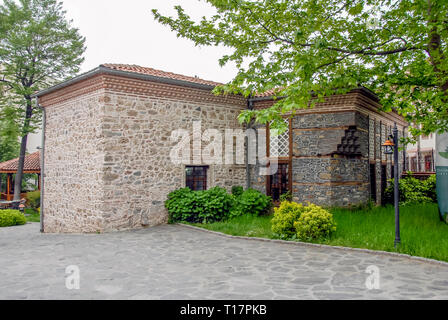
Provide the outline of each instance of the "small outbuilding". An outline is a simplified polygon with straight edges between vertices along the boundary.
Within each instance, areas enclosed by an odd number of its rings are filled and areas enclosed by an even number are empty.
[[[407,122],[397,114],[383,112],[375,94],[365,88],[357,88],[346,94],[332,96],[312,109],[300,110],[293,115],[284,116],[290,130],[280,136],[270,136],[269,126],[257,126],[257,132],[266,131],[265,140],[248,140],[251,149],[266,149],[265,157],[252,164],[246,160],[229,163],[225,160],[209,162],[200,154],[211,142],[210,133],[221,132],[223,137],[229,132],[248,131],[237,119],[242,110],[249,108],[265,108],[275,103],[275,98],[269,92],[246,99],[239,95],[215,95],[212,91],[220,83],[133,65],[107,64],[36,94],[39,104],[44,110],[44,135],[43,202],[42,213],[45,232],[104,232],[138,228],[166,223],[168,215],[163,204],[170,192],[183,187],[202,190],[218,186],[230,189],[235,185],[255,188],[278,200],[283,193],[291,192],[294,200],[303,203],[309,202],[324,206],[347,206],[363,204],[371,199],[380,205],[387,182],[392,176],[394,166],[399,166],[399,172],[403,172],[405,155],[400,153],[400,163],[393,163],[393,157],[383,154],[381,146],[397,123],[401,138],[406,135]],[[171,156],[175,147],[184,138],[191,142],[192,152],[184,153],[183,162],[174,162]],[[278,161],[278,170],[270,176],[260,174],[263,165],[269,164],[274,156]],[[233,138],[220,141],[223,149],[234,145]]]
[[[18,168],[19,158],[17,158],[1,163],[0,164],[0,174],[6,175],[6,183],[0,182],[0,200],[5,200],[9,201],[13,200],[14,194],[14,181],[13,177],[17,172]],[[26,174],[32,174],[36,175],[38,188],[40,191],[40,176],[41,172],[40,163],[40,151],[36,152],[25,156],[24,168],[23,173]],[[25,198],[25,194],[21,194],[21,198]],[[3,191],[1,187],[2,185],[6,185],[5,186]]]

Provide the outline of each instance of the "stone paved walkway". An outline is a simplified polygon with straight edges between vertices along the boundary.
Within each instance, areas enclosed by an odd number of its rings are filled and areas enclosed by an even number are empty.
[[[162,226],[138,231],[96,235],[39,235],[39,224],[29,224],[25,226],[0,229],[0,299],[415,299],[448,299],[448,267],[396,257],[326,248],[317,248],[277,243],[228,238],[179,226]],[[66,285],[66,266],[75,265],[80,268],[80,290],[67,290]],[[376,265],[380,271],[380,290],[368,290],[365,285],[367,277],[366,267]]]

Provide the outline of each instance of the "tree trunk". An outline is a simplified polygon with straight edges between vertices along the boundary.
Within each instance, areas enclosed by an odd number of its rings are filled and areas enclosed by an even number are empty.
[[[23,172],[26,153],[27,141],[28,137],[28,133],[30,122],[32,115],[32,104],[31,97],[26,97],[26,104],[27,104],[25,117],[24,124],[22,131],[22,135],[18,167],[15,178],[14,189],[14,200],[20,200],[21,196],[21,191],[23,176]]]

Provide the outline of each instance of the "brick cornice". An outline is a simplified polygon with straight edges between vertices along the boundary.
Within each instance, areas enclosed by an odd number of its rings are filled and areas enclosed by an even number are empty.
[[[100,90],[104,89],[104,75],[96,75],[92,77],[81,81],[77,83],[72,85],[39,97],[39,104],[43,107],[48,107],[54,105],[59,104],[73,98]]]
[[[314,114],[334,113],[351,112],[356,111],[374,118],[383,119],[391,126],[394,122],[403,127],[408,127],[407,122],[399,115],[395,112],[385,112],[380,110],[381,105],[370,96],[368,96],[364,91],[356,90],[346,94],[335,95],[327,98],[325,102],[317,103],[314,108],[304,109],[299,109],[295,111],[295,115]],[[268,108],[278,101],[272,100],[266,100],[262,101],[258,101],[254,102],[255,109],[259,109]]]
[[[244,97],[235,95],[214,95],[211,90],[201,89],[151,81],[136,79],[113,75],[105,75],[104,88],[109,92],[114,92],[129,95],[134,95],[168,99],[174,99],[184,101],[205,103],[226,104],[238,106],[244,109],[247,105],[247,101]]]
[[[210,90],[163,83],[108,74],[98,74],[89,78],[39,97],[39,102],[41,106],[46,107],[61,103],[70,99],[96,91],[101,90],[129,95],[153,97],[167,99],[174,99],[188,102],[211,103],[225,105],[233,105],[242,109],[247,106],[247,101],[244,97],[235,95],[216,95]]]

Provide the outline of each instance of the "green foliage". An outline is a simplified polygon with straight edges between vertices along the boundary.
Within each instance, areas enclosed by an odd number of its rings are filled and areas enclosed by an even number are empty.
[[[300,217],[305,208],[302,204],[294,203],[296,202],[283,201],[278,208],[274,208],[274,216],[271,222],[272,226],[272,231],[280,237],[283,238],[292,238],[296,233],[295,229],[294,224]]]
[[[249,189],[244,191],[242,195],[236,199],[236,203],[232,209],[231,214],[232,217],[244,215],[253,215],[258,216],[263,215],[269,213],[272,207],[272,199],[259,191],[254,189]]]
[[[400,196],[399,200],[402,205],[437,202],[436,185],[436,176],[434,175],[426,180],[420,180],[413,177],[410,175],[404,178],[400,179],[399,184],[399,190]],[[394,200],[394,180],[390,180],[390,184],[385,191],[385,202],[388,204],[393,204]]]
[[[341,208],[334,208],[330,209],[337,224],[337,230],[328,237],[314,240],[310,242],[328,245],[396,252],[439,260],[448,261],[448,242],[446,238],[448,231],[448,225],[440,221],[437,203],[404,206],[400,211],[402,244],[395,249],[394,244],[395,215],[393,206],[376,206],[369,210],[354,211]],[[246,215],[229,220],[200,226],[206,229],[237,236],[253,236],[271,239],[279,238],[278,234],[272,232],[271,216],[254,216]]]
[[[1,71],[0,84],[0,119],[8,119],[0,124],[0,151],[6,144],[8,156],[15,156],[19,151],[16,142],[8,146],[9,142],[21,137],[21,157],[25,154],[27,139],[24,138],[39,127],[41,119],[41,113],[31,96],[35,93],[71,76],[77,74],[84,59],[82,56],[85,50],[85,40],[66,18],[62,3],[56,0],[3,0],[0,6],[0,67]],[[16,185],[15,192],[20,194],[23,177],[23,168],[19,168],[16,177]]]
[[[434,174],[424,181],[423,182],[423,183],[425,186],[427,196],[433,201],[431,202],[437,202],[436,180],[436,175]]]
[[[280,196],[279,198],[280,202],[288,201],[292,201],[293,198],[292,193],[293,192],[289,191],[281,195]]]
[[[29,205],[32,209],[36,209],[40,207],[40,191],[33,191],[35,192],[30,192],[26,194],[27,201]]]
[[[0,227],[7,227],[26,224],[26,220],[25,217],[20,211],[16,210],[0,210]]]
[[[18,157],[19,153],[20,144],[19,143],[19,131],[17,123],[14,120],[16,115],[15,113],[15,109],[5,103],[5,97],[0,97],[0,162],[4,162]],[[0,96],[2,95],[1,84],[0,86]]]
[[[169,219],[170,223],[182,222],[197,223],[208,223],[216,221],[220,221],[228,218],[233,202],[233,197],[227,193],[225,189],[217,187],[204,191],[192,191],[188,188],[179,189],[169,194],[165,206],[170,214]]]
[[[231,83],[215,89],[216,93],[240,93],[246,96],[273,90],[276,97],[284,97],[270,108],[257,110],[245,110],[240,116],[240,121],[248,123],[253,119],[264,124],[273,121],[273,127],[285,127],[281,115],[302,108],[308,108],[332,94],[345,93],[358,86],[364,86],[378,94],[385,111],[397,110],[406,120],[416,125],[409,130],[413,135],[448,130],[448,29],[446,23],[448,8],[448,1],[376,0],[355,0],[351,1],[329,0],[241,0],[235,1],[205,0],[216,9],[216,14],[194,21],[181,6],[176,6],[177,17],[167,17],[154,9],[153,14],[156,21],[171,28],[179,37],[190,39],[198,46],[224,46],[233,51],[221,58],[220,64],[235,63],[239,71]]]
[[[294,224],[297,234],[297,238],[301,240],[310,241],[310,240],[328,237],[331,233],[336,231],[336,224],[331,213],[324,209],[314,204],[310,204],[301,215],[298,220]]]
[[[232,195],[235,195],[233,196],[238,197],[242,195],[244,191],[244,188],[241,186],[233,186],[231,191]]]
[[[196,193],[192,191],[188,188],[183,188],[172,192],[168,195],[168,199],[166,200],[165,205],[169,213],[169,222],[174,223],[183,221],[188,222],[193,222],[197,220],[195,216],[195,207]]]

